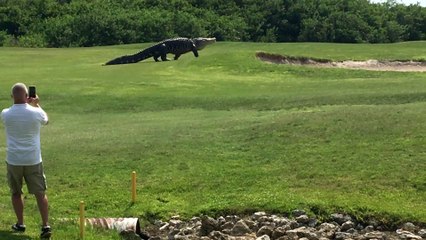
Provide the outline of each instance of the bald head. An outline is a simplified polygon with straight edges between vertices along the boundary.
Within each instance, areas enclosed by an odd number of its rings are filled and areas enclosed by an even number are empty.
[[[26,85],[22,83],[17,83],[13,85],[12,90],[12,98],[14,99],[14,103],[19,104],[26,103],[27,101],[28,91]]]

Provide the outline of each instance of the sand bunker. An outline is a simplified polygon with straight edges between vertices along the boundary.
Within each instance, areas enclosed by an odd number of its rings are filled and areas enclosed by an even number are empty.
[[[294,57],[281,55],[277,54],[273,54],[262,52],[257,52],[256,55],[257,58],[263,61],[276,64],[281,64],[298,65],[319,67],[338,68],[359,69],[379,71],[388,71],[411,72],[426,72],[426,61],[422,62],[414,61],[381,61],[377,60],[357,61],[333,61],[325,59],[318,59],[302,57]]]

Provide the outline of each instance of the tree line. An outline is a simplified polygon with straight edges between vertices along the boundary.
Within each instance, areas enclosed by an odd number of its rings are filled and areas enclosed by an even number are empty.
[[[308,41],[313,42],[363,43],[385,43],[403,41],[426,40],[426,8],[417,4],[407,6],[392,0],[380,4],[372,3],[368,0],[197,0],[123,0],[119,1],[109,0],[0,0],[0,46],[46,47],[67,47],[108,45],[158,41],[176,36],[187,37],[215,37],[220,41],[288,42]]]

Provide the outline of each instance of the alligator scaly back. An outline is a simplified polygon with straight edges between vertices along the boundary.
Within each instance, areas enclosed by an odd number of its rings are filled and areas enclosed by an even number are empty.
[[[168,39],[158,43],[135,54],[131,55],[127,55],[116,58],[106,63],[105,65],[126,64],[131,63],[135,63],[146,59],[152,56],[157,63],[160,56],[162,61],[168,61],[167,54],[170,53],[175,55],[174,60],[177,60],[181,55],[186,53],[192,51],[195,57],[198,57],[198,51],[204,48],[205,46],[216,42],[216,38],[196,38],[192,39],[184,38],[175,38],[171,39]]]

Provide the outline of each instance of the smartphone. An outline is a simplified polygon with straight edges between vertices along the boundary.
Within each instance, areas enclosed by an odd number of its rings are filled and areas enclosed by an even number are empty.
[[[36,87],[34,86],[29,86],[29,97],[31,98],[35,98],[36,96]]]

